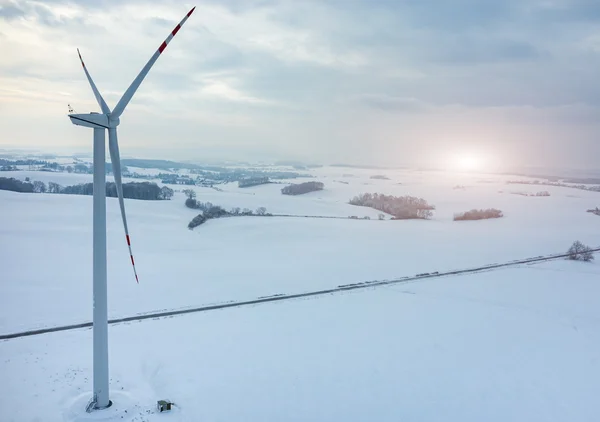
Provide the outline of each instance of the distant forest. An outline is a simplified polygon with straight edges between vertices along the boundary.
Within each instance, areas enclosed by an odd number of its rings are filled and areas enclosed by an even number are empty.
[[[395,216],[392,219],[428,219],[433,215],[432,211],[436,208],[429,204],[424,199],[410,196],[397,197],[389,195],[365,193],[357,196],[350,200],[349,204],[353,205],[370,207]]]
[[[48,161],[29,159],[24,159],[12,160],[4,159],[0,158],[0,166],[15,166],[22,165],[41,165],[48,164]]]
[[[29,182],[25,182],[12,178],[0,177],[0,190],[5,190],[17,192],[29,193],[33,193],[34,189],[33,184]]]
[[[307,182],[299,184],[292,184],[281,189],[282,194],[289,195],[297,195],[304,194],[310,192],[323,190],[324,184],[321,182],[310,181],[312,182]]]
[[[461,213],[455,214],[454,221],[475,220],[487,219],[496,218],[500,218],[504,216],[501,210],[491,208],[489,209],[474,209]]]
[[[53,193],[83,195],[93,195],[93,183],[88,183],[69,186],[64,187],[54,182],[49,182],[48,185],[40,181],[21,181],[17,179],[0,177],[0,190],[7,190],[16,192],[31,193]],[[155,183],[146,182],[132,182],[123,184],[123,198],[145,200],[169,200],[172,198],[174,191],[166,186],[160,187]],[[117,197],[116,185],[112,182],[106,182],[106,193],[107,197]]]

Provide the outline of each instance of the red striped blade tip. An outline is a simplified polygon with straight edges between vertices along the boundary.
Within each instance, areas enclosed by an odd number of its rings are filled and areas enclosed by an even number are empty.
[[[82,57],[78,48],[77,49],[78,55],[80,59],[82,66],[85,67]]]

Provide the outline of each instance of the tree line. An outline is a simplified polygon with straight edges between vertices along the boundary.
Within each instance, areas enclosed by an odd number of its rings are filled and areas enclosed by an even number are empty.
[[[128,199],[147,200],[170,200],[174,194],[173,190],[166,186],[160,187],[155,183],[151,182],[129,182],[122,184],[123,197]],[[55,188],[53,193],[59,193],[81,195],[93,195],[93,183],[85,183],[62,188],[58,186]],[[117,191],[115,182],[106,182],[106,197],[117,197]]]
[[[48,164],[48,161],[43,160],[27,159],[22,159],[12,160],[4,159],[0,158],[0,166],[17,166],[22,165],[20,166],[27,165],[43,165]]]
[[[488,219],[495,218],[499,218],[503,217],[502,211],[494,208],[488,209],[474,209],[462,213],[454,214],[454,221],[475,220]]]
[[[589,262],[594,260],[594,254],[593,256],[594,251],[589,246],[585,245],[579,241],[575,241],[571,246],[567,252],[568,255],[568,259]]]
[[[240,216],[272,216],[272,214],[267,213],[267,209],[264,207],[258,207],[255,212],[247,208],[242,209],[239,207],[232,208],[228,211],[221,206],[215,205],[210,202],[202,202],[196,200],[196,192],[192,189],[185,189],[182,191],[187,197],[185,203],[186,207],[193,209],[200,209],[202,212],[192,219],[188,225],[190,230],[202,224],[208,219],[225,217]]]
[[[10,178],[0,177],[0,190],[5,190],[17,192],[31,193],[35,191],[32,183],[28,182],[24,182],[18,179]]]
[[[393,219],[428,219],[433,215],[432,210],[435,210],[435,207],[429,204],[424,199],[411,196],[396,197],[391,195],[365,193],[355,197],[348,202],[353,205],[370,207],[389,214],[394,215]]]
[[[307,182],[298,184],[291,184],[281,189],[282,194],[289,195],[297,195],[304,194],[310,192],[316,191],[323,190],[324,186],[322,182],[311,181]]]
[[[87,183],[63,187],[57,183],[49,182],[47,186],[44,182],[38,181],[30,182],[29,180],[24,182],[17,179],[0,177],[0,190],[8,190],[17,192],[32,193],[54,193],[80,195],[93,195],[93,183]],[[159,187],[156,183],[146,182],[131,182],[123,184],[123,198],[145,200],[170,200],[175,192],[167,186]],[[106,197],[117,197],[117,192],[115,182],[106,182]]]

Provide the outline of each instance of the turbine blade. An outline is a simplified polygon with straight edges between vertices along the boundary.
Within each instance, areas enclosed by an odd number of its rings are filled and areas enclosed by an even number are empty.
[[[125,211],[123,194],[120,157],[118,145],[117,134],[116,128],[109,128],[109,150],[111,159],[112,167],[120,208],[122,218],[128,247],[136,281],[139,285],[139,281],[132,252],[130,239]]]
[[[98,90],[85,65],[79,50],[78,48],[77,50],[83,69],[90,84],[96,99],[101,109],[104,114],[109,114],[110,110],[105,101]]]
[[[177,26],[173,30],[150,59],[125,92],[115,107],[112,113],[112,118],[119,118],[127,105],[158,58],[163,52],[168,44],[195,10],[194,6],[187,14]]]

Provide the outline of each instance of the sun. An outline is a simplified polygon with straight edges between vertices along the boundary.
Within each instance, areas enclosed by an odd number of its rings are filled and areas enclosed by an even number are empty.
[[[482,170],[485,165],[485,160],[483,156],[479,154],[467,152],[462,152],[454,155],[452,162],[452,166],[455,170],[464,171],[475,171]]]

